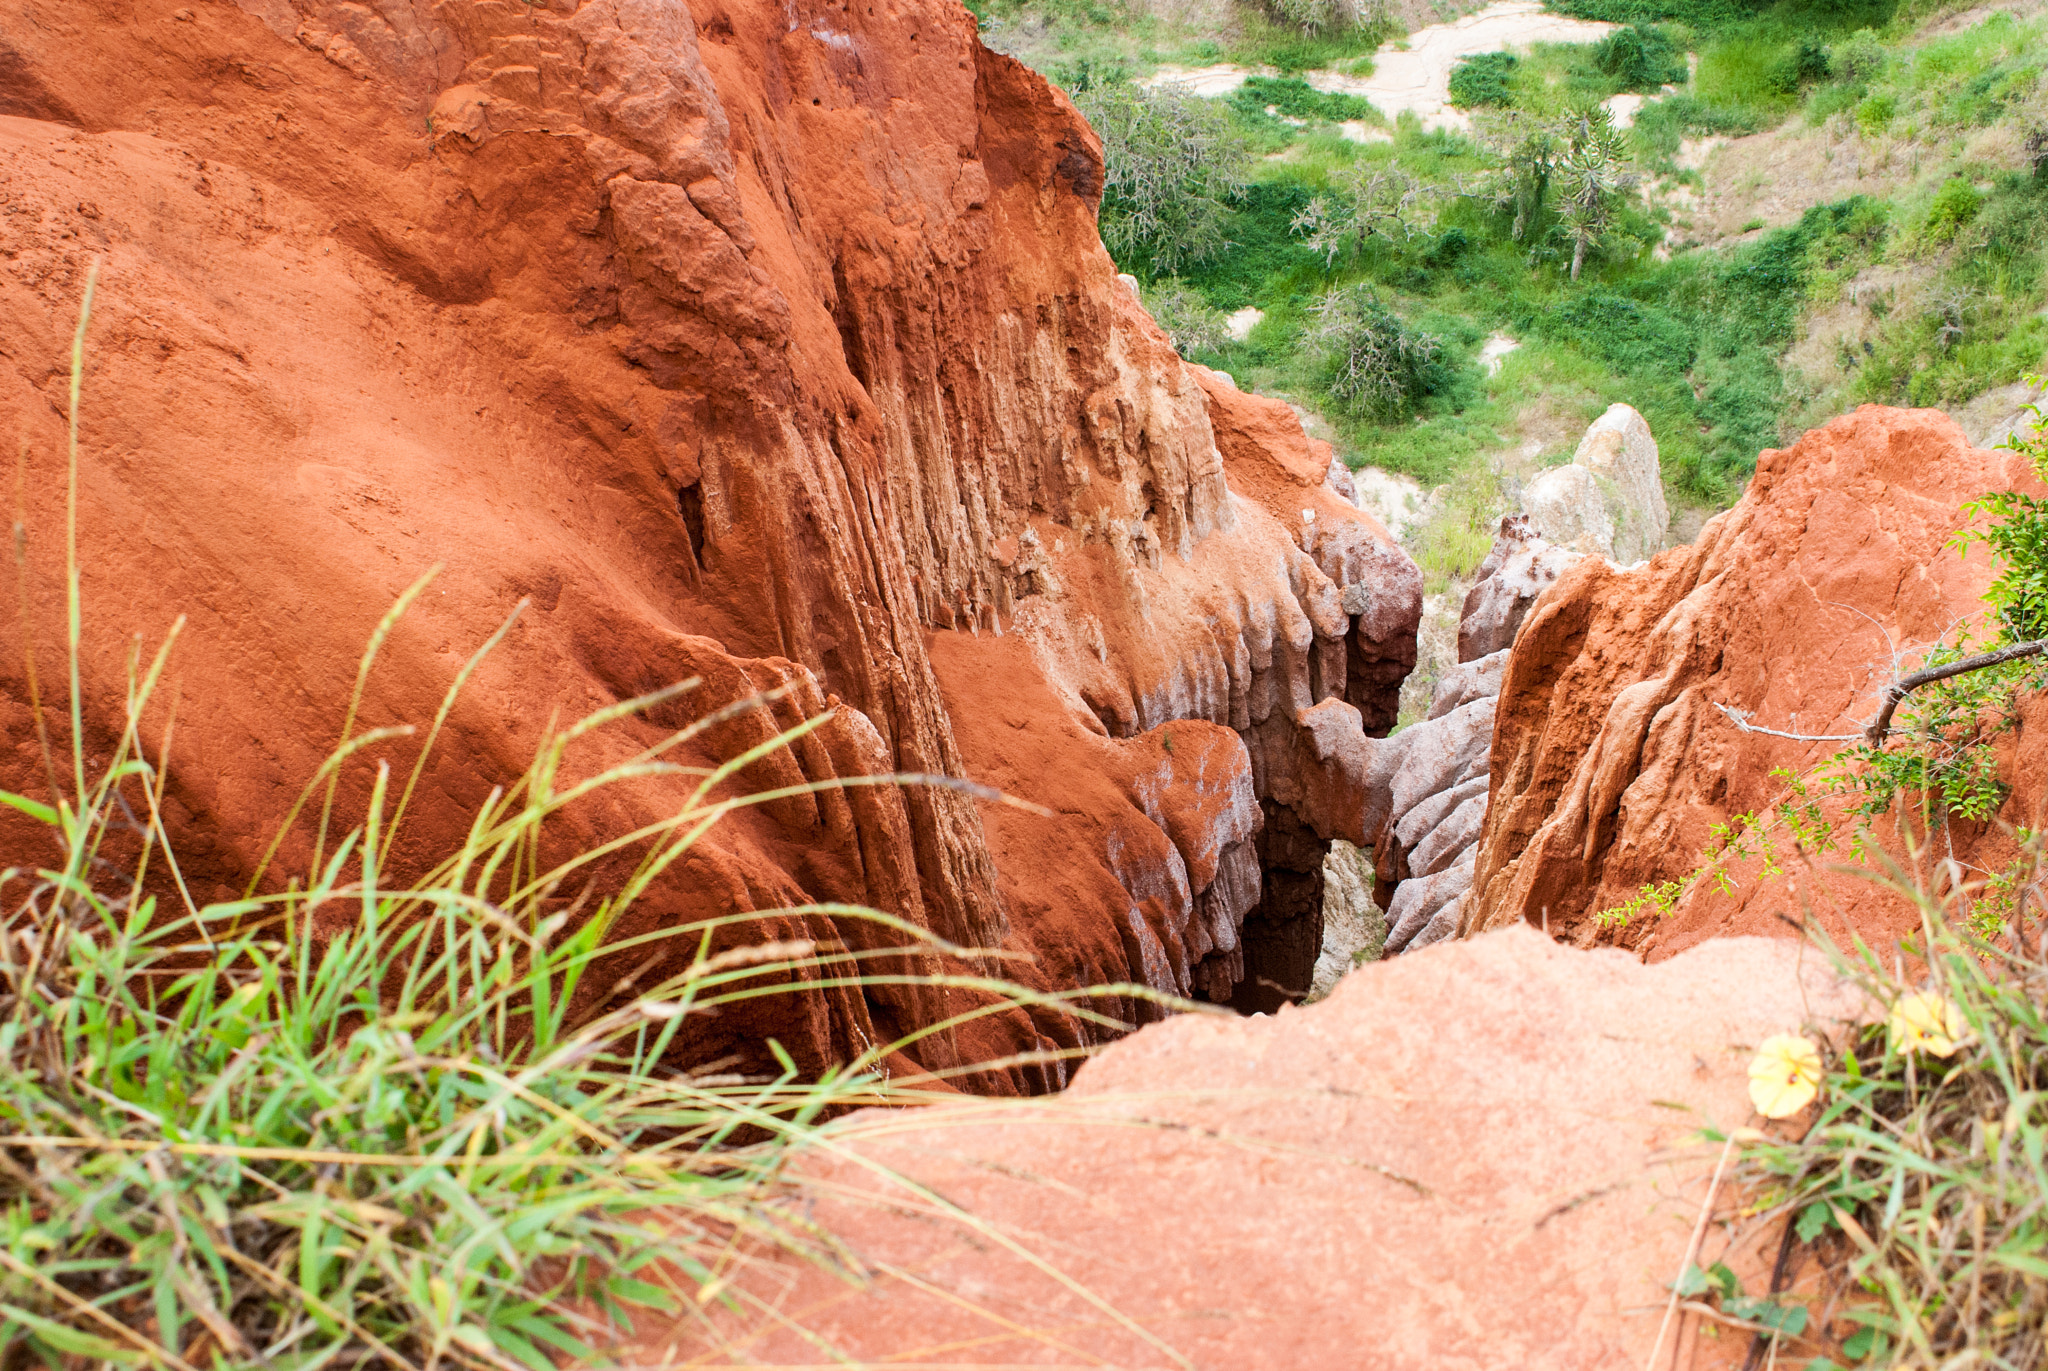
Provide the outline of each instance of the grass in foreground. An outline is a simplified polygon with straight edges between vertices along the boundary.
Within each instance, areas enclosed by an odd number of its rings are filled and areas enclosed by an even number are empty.
[[[1747,1143],[1744,1165],[1757,1208],[1788,1225],[1774,1285],[1786,1282],[1797,1256],[1815,1256],[1828,1274],[1819,1328],[1833,1327],[1832,1354],[1852,1364],[1880,1367],[2038,1367],[2048,1360],[2048,956],[2040,911],[2026,908],[2041,872],[2042,840],[2032,835],[2012,873],[1943,892],[1941,876],[1892,866],[1883,884],[1919,908],[1923,933],[1902,949],[1910,964],[1860,944],[1845,953],[1825,944],[1836,965],[1884,1015],[1821,1049],[1825,1062],[1815,1061],[1820,1110],[1799,1138]],[[1825,1356],[1796,1363],[1820,1371],[1841,1364]]]

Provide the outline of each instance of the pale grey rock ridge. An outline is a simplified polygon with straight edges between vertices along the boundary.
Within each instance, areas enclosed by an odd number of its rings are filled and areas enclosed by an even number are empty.
[[[1524,488],[1522,503],[1534,529],[1550,542],[1626,565],[1644,560],[1663,547],[1669,526],[1669,513],[1663,492],[1657,445],[1645,419],[1629,405],[1614,404],[1588,427],[1569,464],[1543,472]]]

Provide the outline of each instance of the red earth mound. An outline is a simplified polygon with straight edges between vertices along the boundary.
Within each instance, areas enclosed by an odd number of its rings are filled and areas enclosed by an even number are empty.
[[[1488,814],[1474,883],[1462,916],[1467,932],[1528,921],[1587,941],[1601,935],[1594,916],[1699,869],[1719,827],[1759,815],[1747,857],[1721,864],[1730,881],[1699,879],[1666,917],[1637,911],[1619,937],[1655,957],[1725,934],[1791,934],[1809,912],[1838,940],[1856,934],[1881,945],[1920,926],[1913,907],[1871,883],[1877,864],[1844,871],[1854,827],[1837,800],[1824,806],[1839,846],[1806,843],[1769,816],[1790,795],[1785,776],[1806,776],[1846,746],[1744,730],[1725,711],[1782,734],[1854,735],[1875,715],[1877,693],[1924,648],[1963,628],[1982,629],[1992,562],[1981,544],[1960,556],[1949,543],[1966,521],[1960,506],[1992,489],[2041,489],[2016,452],[1976,450],[1945,414],[1866,406],[1760,458],[1755,479],[1739,505],[1710,521],[1695,542],[1623,571],[1595,557],[1578,561],[1536,603],[1516,640],[1497,706]],[[2039,825],[2047,716],[2037,700],[2023,704],[2019,728],[2000,737],[2003,775],[2017,782],[1995,822],[1950,821],[1922,851],[1976,877],[2000,870],[2013,858],[2012,825]],[[1896,853],[1908,848],[1894,816],[1877,820],[1877,837]]]
[[[1813,954],[1787,942],[1728,938],[1649,968],[1617,950],[1582,953],[1513,928],[1359,968],[1323,1002],[1268,1017],[1179,1016],[1106,1048],[1052,1101],[982,1101],[853,1116],[807,1167],[807,1218],[841,1242],[846,1276],[759,1253],[731,1264],[730,1301],[645,1338],[628,1356],[638,1366],[1101,1366],[1216,1371],[1404,1371],[1413,1368],[1737,1368],[1753,1350],[1749,1336],[1686,1313],[1651,1357],[1721,1151],[1700,1130],[1754,1126],[1745,1071],[1758,1040],[1805,1024],[1824,1031],[1853,1005]],[[1699,1261],[1726,1261],[1751,1290],[1767,1288],[1778,1225],[1756,1222],[1736,1187],[1722,1185]],[[1780,1348],[1779,1363],[1809,1361],[1820,1348]]]

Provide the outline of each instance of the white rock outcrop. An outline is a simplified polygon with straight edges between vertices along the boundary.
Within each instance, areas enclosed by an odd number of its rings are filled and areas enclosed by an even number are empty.
[[[1524,488],[1522,504],[1535,530],[1551,543],[1600,556],[1624,566],[1641,561],[1663,548],[1670,517],[1663,492],[1657,445],[1645,419],[1629,405],[1615,403],[1587,429],[1569,464],[1543,472]]]
[[[1492,549],[1476,570],[1477,578],[1461,609],[1458,638],[1458,656],[1461,667],[1510,649],[1522,622],[1538,596],[1584,552],[1554,544],[1537,533],[1530,516],[1516,514],[1503,517]],[[1439,700],[1455,674],[1451,672],[1439,686]],[[1499,672],[1495,670],[1493,692],[1499,691]]]

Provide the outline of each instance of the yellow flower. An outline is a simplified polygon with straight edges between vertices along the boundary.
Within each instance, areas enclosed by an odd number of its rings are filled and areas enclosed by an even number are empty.
[[[1798,1113],[1817,1097],[1823,1069],[1818,1048],[1810,1041],[1797,1035],[1784,1034],[1765,1039],[1749,1067],[1749,1088],[1752,1101],[1758,1113],[1768,1118],[1784,1118]]]
[[[1940,1058],[1951,1057],[1968,1034],[1967,1024],[1959,1008],[1940,994],[1931,991],[1911,993],[1900,998],[1891,1011],[1888,1024],[1893,1046],[1902,1053],[1924,1051]]]

